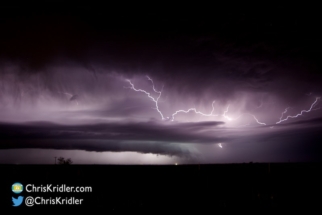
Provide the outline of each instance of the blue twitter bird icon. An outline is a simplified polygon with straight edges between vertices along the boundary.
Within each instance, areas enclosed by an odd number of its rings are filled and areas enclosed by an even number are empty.
[[[19,196],[17,199],[13,197],[12,196],[12,201],[14,205],[12,206],[20,206],[23,201],[24,196],[23,198],[23,196]]]

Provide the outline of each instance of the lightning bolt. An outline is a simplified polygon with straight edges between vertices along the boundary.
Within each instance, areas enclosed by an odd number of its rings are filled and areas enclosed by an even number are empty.
[[[241,115],[238,117],[234,119],[232,118],[227,116],[226,114],[228,111],[230,105],[228,105],[226,110],[224,112],[222,116],[229,121],[231,121],[239,119],[242,115]]]
[[[257,123],[262,125],[266,125],[267,124],[260,122],[254,115],[247,113],[250,115],[254,118]]]
[[[161,115],[162,120],[164,120],[165,119],[162,113],[159,109],[158,104],[158,102],[160,98],[162,93],[160,92],[162,91],[158,91],[155,89],[153,80],[147,76],[146,76],[152,83],[152,85],[154,92],[158,93],[160,95],[155,99],[156,98],[152,97],[150,93],[144,90],[135,88],[134,84],[128,79],[125,80],[132,86],[129,88],[137,92],[142,92],[144,93],[155,103],[157,112]]]
[[[187,110],[178,110],[173,114],[172,115],[172,120],[170,121],[174,121],[174,116],[181,112],[186,113],[190,112],[191,111],[195,112],[196,114],[200,114],[200,115],[209,117],[213,116],[217,116],[219,115],[214,115],[213,113],[214,109],[214,105],[215,101],[213,101],[212,104],[212,110],[210,114],[206,114],[196,110],[196,108],[191,108]]]
[[[225,110],[223,115],[221,115],[227,119],[227,120],[231,121],[232,119],[230,117],[226,116],[227,111],[228,113],[229,106],[230,105],[228,105],[226,110]]]
[[[282,112],[280,119],[280,121],[275,124],[277,124],[282,121],[283,116],[286,112],[287,114],[287,112],[290,107],[287,107],[284,112]]]
[[[302,115],[303,113],[307,113],[312,111],[312,109],[316,104],[320,98],[321,97],[316,97],[316,99],[312,104],[309,110],[303,110],[298,114],[294,116],[290,116],[290,115],[288,116],[284,119],[283,120],[281,116],[280,121],[276,122],[276,124],[278,124],[289,119],[290,118],[297,118],[297,117]],[[282,113],[283,116],[283,113],[286,113],[287,109]]]
[[[141,92],[147,95],[155,104],[155,108],[160,115],[162,119],[162,120],[169,119],[169,117],[165,118],[161,111],[160,110],[158,104],[160,98],[162,94],[163,86],[161,90],[159,91],[155,89],[154,83],[152,79],[148,76],[146,76],[148,80],[152,83],[152,88],[155,93],[159,94],[160,95],[156,98],[155,98],[148,92],[142,89],[137,89],[131,81],[132,80],[126,79],[126,81],[130,83],[130,87],[126,87],[124,88],[129,88],[137,92]],[[196,108],[191,108],[187,110],[178,110],[174,112],[171,116],[171,121],[174,121],[176,115],[180,113],[185,113],[194,112],[195,114],[199,114],[203,116],[209,117],[218,116],[217,114],[213,114],[214,110],[214,105],[215,101],[213,101],[212,104],[212,109],[210,113],[208,114],[202,112],[197,110]],[[278,124],[284,121],[286,121],[290,118],[296,118],[306,112],[306,113],[310,112],[314,110],[320,109],[320,107],[313,109],[313,108],[316,104],[320,98],[321,97],[317,97],[315,101],[312,104],[309,110],[303,110],[298,114],[294,116],[290,115],[283,119],[284,113],[285,115],[290,107],[288,107],[282,112],[281,116],[276,124]],[[228,116],[227,115],[230,105],[228,105],[222,116],[229,121],[231,121],[239,119],[243,114],[236,118],[232,118]],[[257,119],[255,115],[248,113],[247,114],[251,116],[252,116],[257,123],[257,124],[262,125],[266,125],[266,123],[261,122]],[[263,104],[263,100],[261,103],[256,109],[261,107]],[[269,127],[273,129],[273,126]],[[65,93],[65,94],[70,95],[72,94],[69,94]]]
[[[158,91],[155,89],[154,83],[152,79],[148,76],[146,76],[149,81],[151,81],[153,90],[155,91],[153,92],[159,93],[159,98],[158,96],[157,101],[160,97],[162,92],[160,92],[163,90],[164,84],[162,87],[161,91]]]

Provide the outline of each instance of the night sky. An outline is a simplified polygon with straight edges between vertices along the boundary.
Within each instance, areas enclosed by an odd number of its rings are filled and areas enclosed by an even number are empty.
[[[39,9],[34,5],[9,6],[1,9],[0,18],[0,163],[21,164],[54,164],[54,157],[71,158],[75,164],[174,164],[268,162],[313,162],[322,160],[321,132],[322,128],[322,113],[320,97],[322,93],[322,47],[321,14],[316,6],[299,4],[241,5],[138,5],[123,7],[96,5],[62,5],[53,3],[49,6]]]

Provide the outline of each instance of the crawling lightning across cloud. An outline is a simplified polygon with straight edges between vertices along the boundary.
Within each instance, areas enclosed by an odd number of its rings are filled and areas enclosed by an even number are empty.
[[[231,7],[222,13],[206,13],[188,18],[187,14],[167,13],[167,19],[160,13],[139,13],[133,9],[133,14],[123,13],[126,17],[92,10],[92,14],[63,10],[48,14],[24,9],[15,12],[19,15],[13,17],[11,12],[1,15],[2,32],[12,32],[0,34],[0,142],[0,163],[10,163],[24,160],[30,162],[31,158],[27,148],[36,149],[37,160],[43,163],[45,156],[50,164],[58,149],[70,151],[82,162],[122,163],[128,159],[128,152],[138,153],[130,163],[161,163],[161,156],[169,163],[223,163],[256,161],[260,162],[309,161],[322,160],[321,134],[322,118],[321,100],[316,98],[322,95],[322,66],[317,48],[321,47],[322,41],[315,31],[320,19],[313,19],[303,15],[306,20],[293,24],[288,21],[295,18],[293,11],[302,11],[302,7],[296,8],[289,14],[279,7],[274,6],[266,11],[261,8],[254,10],[239,7],[228,18],[226,13],[234,11]],[[285,28],[305,33],[310,39],[310,43],[303,38],[303,34],[290,34]],[[279,14],[283,10],[278,19],[270,16],[272,12]],[[154,24],[143,22],[148,17]],[[255,32],[253,16],[257,18]],[[52,151],[42,152],[38,148]],[[87,156],[85,151],[94,153]],[[11,155],[6,149],[13,150]],[[103,156],[101,152],[110,152]],[[257,16],[259,10],[262,16]]]
[[[315,101],[312,104],[308,110],[302,110],[300,113],[293,116],[289,115],[284,119],[282,119],[283,114],[287,112],[288,108],[286,108],[284,112],[283,112],[281,117],[279,121],[275,123],[278,124],[282,122],[286,121],[291,118],[296,118],[300,116],[302,116],[303,113],[307,113],[312,111],[313,108],[317,103],[320,99],[320,97],[316,97]]]
[[[196,108],[191,108],[187,110],[180,110],[174,111],[176,112],[172,114],[172,121],[174,121],[174,116],[179,113],[183,112],[184,113],[189,113],[191,111],[195,112],[196,114],[200,114],[200,115],[209,117],[214,116],[219,116],[215,114],[213,114],[214,110],[214,105],[215,101],[213,101],[212,104],[212,112],[211,110],[210,114],[206,114],[196,110]]]
[[[170,117],[164,117],[164,115],[160,110],[158,104],[158,102],[162,94],[162,90],[158,92],[155,88],[153,80],[148,76],[146,76],[148,80],[152,83],[152,87],[154,92],[159,94],[160,95],[156,98],[155,98],[148,92],[144,90],[136,88],[132,82],[128,79],[125,80],[130,83],[131,87],[127,87],[137,92],[142,92],[146,94],[155,104],[156,108],[155,108],[160,115],[162,120],[169,119]],[[208,117],[212,117],[219,116],[218,114],[214,114],[214,107],[215,101],[213,101],[212,104],[212,109],[210,113],[209,114],[199,111],[198,112],[196,108],[190,108],[185,110],[179,109],[181,110],[177,110],[171,115],[171,121],[174,121],[176,115],[180,113],[184,113],[186,114],[190,112],[195,112],[193,113]],[[294,116],[290,115],[283,119],[284,113],[285,115],[290,107],[287,107],[284,112],[283,111],[279,120],[276,124],[286,121],[291,118],[296,118],[304,113],[307,113],[320,108],[314,109],[312,108],[316,106],[316,105],[320,98],[321,97],[317,97],[313,104],[311,106],[309,110],[303,110],[298,114]],[[231,121],[239,119],[240,117],[244,115],[244,114],[239,115],[237,118],[232,118],[228,116],[227,115],[230,105],[228,105],[226,109],[221,116],[225,118],[226,120]],[[245,113],[251,116],[255,121],[257,124],[262,125],[267,125],[266,123],[259,121],[257,117],[254,115],[250,113]],[[259,106],[262,106],[262,102],[261,105]]]

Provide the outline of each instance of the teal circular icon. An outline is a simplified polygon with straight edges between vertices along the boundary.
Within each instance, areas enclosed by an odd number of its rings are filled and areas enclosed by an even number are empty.
[[[17,194],[22,192],[23,190],[23,185],[20,183],[14,183],[12,186],[12,190],[14,193],[18,193]]]

